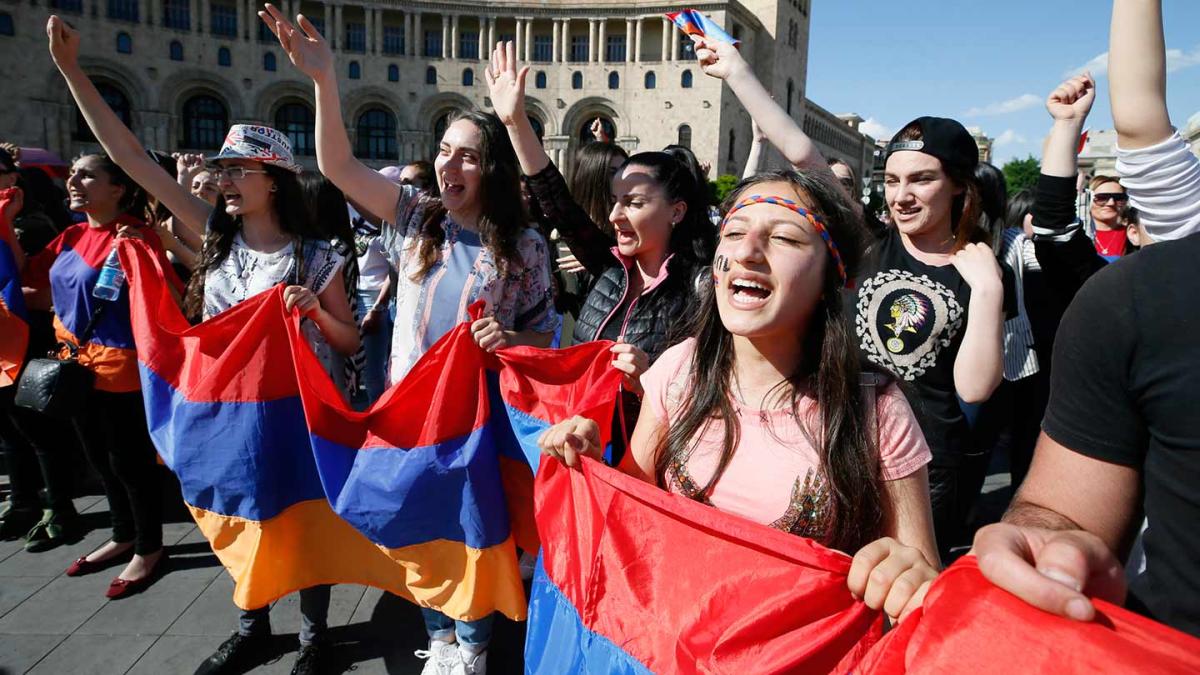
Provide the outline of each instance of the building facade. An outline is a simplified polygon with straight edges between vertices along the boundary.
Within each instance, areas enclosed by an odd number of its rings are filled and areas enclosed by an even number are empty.
[[[625,0],[552,0],[478,3],[417,1],[352,3],[282,0],[281,7],[291,16],[301,12],[329,39],[337,62],[343,114],[356,155],[375,167],[430,157],[451,113],[462,108],[490,109],[483,75],[491,45],[500,40],[515,40],[521,60],[532,66],[527,85],[528,111],[552,158],[567,170],[593,119],[601,118],[617,143],[630,151],[658,149],[672,142],[688,146],[717,173],[740,174],[751,142],[750,120],[726,86],[699,71],[688,39],[672,26],[663,13],[684,7],[699,8],[742,42],[742,50],[764,83],[798,123],[804,120],[810,0],[731,0],[651,4]],[[97,149],[48,53],[44,28],[49,13],[58,13],[83,33],[81,64],[119,115],[148,148],[206,151],[218,148],[230,123],[262,123],[289,133],[301,163],[316,166],[312,83],[294,68],[255,13],[259,5],[251,0],[11,0],[0,6],[0,72],[9,104],[0,109],[0,140],[50,149],[66,158]]]

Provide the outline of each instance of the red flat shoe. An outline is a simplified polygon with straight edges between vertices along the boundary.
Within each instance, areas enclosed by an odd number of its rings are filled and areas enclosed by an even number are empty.
[[[155,565],[154,569],[146,576],[137,580],[125,580],[118,577],[112,580],[106,592],[106,597],[114,600],[137,594],[149,588],[164,573],[167,562],[167,556],[164,552]]]
[[[80,557],[71,564],[64,574],[70,577],[76,577],[81,576],[95,572],[107,566],[112,561],[96,562],[87,561],[86,555]]]

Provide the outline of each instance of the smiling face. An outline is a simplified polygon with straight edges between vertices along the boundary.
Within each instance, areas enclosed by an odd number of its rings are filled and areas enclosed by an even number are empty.
[[[936,235],[943,231],[948,238],[951,234],[951,211],[955,197],[963,193],[963,189],[954,183],[945,173],[940,161],[935,157],[921,152],[904,150],[893,153],[887,160],[885,172],[885,195],[892,221],[902,233],[910,237],[922,235]]]
[[[1124,189],[1118,182],[1105,182],[1097,185],[1092,189],[1093,197],[1090,211],[1092,218],[1098,229],[1107,230],[1120,229],[1120,209],[1125,205],[1127,197]]]
[[[629,165],[612,179],[614,205],[609,217],[614,228],[619,252],[624,256],[659,255],[668,249],[673,226],[682,220],[687,210],[686,202],[671,199],[650,168],[639,165]]]
[[[745,207],[737,211],[725,222],[716,251],[714,271],[717,308],[723,324],[732,334],[747,338],[772,338],[794,341],[803,333],[822,295],[826,270],[829,260],[828,250],[819,232],[803,216],[783,206],[762,203]],[[811,200],[788,182],[772,182],[753,185],[756,194],[780,196],[796,202],[804,209],[813,211]]]
[[[201,171],[193,177],[190,188],[192,194],[215,206],[220,191],[218,186],[218,182],[211,172],[207,171]]]
[[[95,155],[87,155],[79,159],[72,165],[70,174],[66,182],[69,199],[69,208],[74,211],[92,214],[109,214],[119,209],[120,202],[125,193],[125,188],[121,185],[113,182],[111,175],[104,167],[103,161]]]
[[[441,141],[438,155],[434,163],[435,172],[443,204],[449,212],[461,214],[479,214],[481,187],[483,179],[482,133],[474,123],[465,119],[460,119],[448,127]]]
[[[224,159],[218,161],[219,168],[226,170],[240,167],[246,171],[255,173],[246,173],[244,177],[235,180],[227,173],[222,173],[218,181],[218,188],[225,201],[225,212],[231,216],[247,216],[265,212],[273,208],[273,196],[274,178],[267,174],[262,163],[245,159]]]

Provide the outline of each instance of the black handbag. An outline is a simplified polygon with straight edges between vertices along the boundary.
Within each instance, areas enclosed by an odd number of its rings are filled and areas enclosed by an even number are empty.
[[[67,420],[81,411],[94,387],[94,373],[78,361],[79,346],[73,342],[61,341],[48,353],[47,358],[32,359],[24,366],[18,385],[13,404],[59,419]],[[85,329],[79,338],[80,343],[86,341],[108,302],[102,301],[93,312]],[[62,356],[64,349],[68,356]]]

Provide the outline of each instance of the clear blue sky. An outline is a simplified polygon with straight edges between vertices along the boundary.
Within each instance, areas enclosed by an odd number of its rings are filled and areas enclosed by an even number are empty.
[[[997,164],[1030,154],[1038,155],[1050,122],[1042,101],[1071,72],[1107,52],[1111,2],[1098,0],[817,0],[812,3],[807,97],[834,113],[854,112],[869,120],[868,133],[886,138],[909,120],[924,114],[952,117],[969,126],[978,126],[997,141],[993,158]],[[1200,111],[1200,0],[1164,0],[1164,19],[1169,57],[1168,102],[1173,122],[1180,127]],[[1091,129],[1111,129],[1106,78],[1098,77],[1099,97],[1088,124]]]

